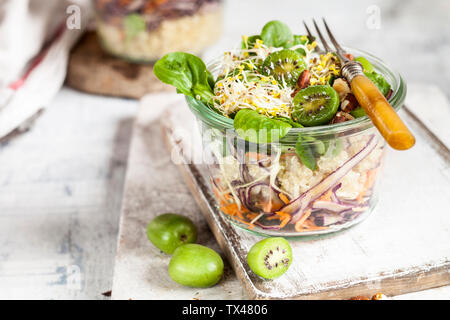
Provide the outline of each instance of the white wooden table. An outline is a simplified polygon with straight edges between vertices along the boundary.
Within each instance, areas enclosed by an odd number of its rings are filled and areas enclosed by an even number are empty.
[[[448,266],[449,248],[447,240],[449,236],[448,199],[444,199],[449,189],[448,152],[444,149],[450,147],[448,120],[450,116],[450,109],[442,93],[433,86],[410,84],[412,91],[421,94],[411,94],[408,100],[408,114],[401,113],[417,137],[416,145],[411,151],[399,152],[389,150],[380,188],[380,201],[371,218],[353,229],[330,238],[311,241],[291,241],[295,261],[286,275],[274,282],[261,281],[246,273],[245,253],[260,238],[229,226],[210,206],[215,205],[203,199],[205,180],[194,178],[206,168],[200,165],[185,165],[179,170],[175,164],[180,162],[177,156],[179,147],[186,151],[186,159],[201,151],[191,143],[200,143],[193,117],[181,96],[173,94],[148,95],[141,103],[131,143],[124,193],[118,248],[115,264],[112,299],[232,299],[297,297],[302,298],[348,298],[352,296],[382,292],[398,299],[423,296],[424,292],[408,295],[403,294],[447,284],[450,273]],[[145,227],[151,219],[164,212],[180,213],[191,218],[199,229],[199,243],[217,250],[228,259],[223,278],[215,287],[204,289],[186,288],[173,282],[166,271],[171,257],[161,252],[148,241]],[[436,290],[436,298],[450,299],[450,287]],[[441,142],[434,140],[422,127],[426,125]],[[421,117],[421,126],[411,118],[409,114]],[[429,112],[423,113],[423,105],[429,106]],[[171,152],[167,151],[164,139],[171,147]],[[439,113],[441,117],[428,117],[434,113]],[[430,167],[418,170],[426,162]],[[161,117],[162,107],[168,110]],[[425,294],[432,296],[433,289]],[[160,128],[161,121],[165,129]],[[215,236],[209,230],[208,223]]]
[[[122,192],[130,136],[137,102],[86,95],[69,89],[62,89],[50,107],[39,119],[31,131],[1,145],[0,150],[0,298],[41,298],[45,299],[88,298],[102,298],[101,293],[110,290]]]
[[[0,145],[0,298],[83,298],[94,299],[105,298],[100,294],[111,289],[119,214],[131,130],[138,102],[93,96],[63,88],[29,133]],[[411,82],[429,82],[438,85],[449,98],[450,64],[445,63],[450,53],[450,36],[448,18],[450,3],[446,0],[423,1],[415,0],[407,2],[382,0],[320,1],[311,6],[295,0],[282,0],[275,8],[272,1],[245,0],[228,0],[224,36],[208,54],[214,54],[236,43],[243,31],[249,34],[256,33],[268,19],[281,19],[301,31],[301,19],[326,15],[342,42],[354,45],[378,55],[394,66]],[[374,4],[381,10],[381,29],[368,29],[366,23],[369,16],[366,11]],[[420,293],[414,293],[404,297],[441,298],[450,296],[450,288],[442,288]],[[238,291],[233,298],[240,298]]]

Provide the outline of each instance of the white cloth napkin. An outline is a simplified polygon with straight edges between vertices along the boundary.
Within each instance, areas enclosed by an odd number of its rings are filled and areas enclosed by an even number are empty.
[[[79,37],[85,29],[92,14],[92,6],[90,0],[76,0],[72,1],[64,0],[0,0],[0,138],[2,138],[25,124],[47,105],[62,86],[65,78],[69,51]]]

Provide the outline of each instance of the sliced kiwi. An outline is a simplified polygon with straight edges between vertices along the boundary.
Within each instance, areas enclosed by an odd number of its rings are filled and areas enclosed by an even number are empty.
[[[339,106],[339,97],[336,91],[330,85],[319,85],[315,86],[310,86],[299,91],[295,96],[293,102],[293,109],[292,116],[293,120],[305,126],[315,126],[328,123],[335,115]]]
[[[281,276],[287,271],[292,262],[292,250],[287,240],[280,237],[273,237],[271,238],[267,238],[256,243],[250,250],[247,257],[247,261],[250,268],[254,273],[263,278],[268,279],[273,279]]]
[[[285,49],[270,54],[264,61],[262,66],[262,70],[264,74],[268,75],[272,75],[276,80],[282,83],[284,81],[287,85],[291,86],[295,85],[298,78],[301,74],[306,68],[306,64],[303,59],[301,54],[293,50]]]

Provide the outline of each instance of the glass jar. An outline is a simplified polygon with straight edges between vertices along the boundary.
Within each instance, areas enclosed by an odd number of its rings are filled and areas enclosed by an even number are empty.
[[[199,122],[203,141],[203,160],[206,166],[217,205],[221,212],[229,221],[242,228],[266,236],[301,236],[325,234],[338,231],[356,224],[366,218],[373,210],[377,202],[377,185],[383,165],[386,143],[368,118],[364,117],[337,124],[313,127],[291,128],[287,135],[278,141],[265,144],[257,144],[248,142],[239,137],[233,127],[233,120],[217,113],[198,100],[187,97],[187,103]],[[346,49],[355,56],[365,56],[388,81],[391,85],[393,92],[389,100],[398,113],[403,103],[406,93],[406,84],[398,73],[390,69],[379,59],[365,52],[352,49]],[[316,169],[312,170],[302,163],[309,158],[316,162]],[[216,76],[220,66],[217,61],[209,65],[210,71]],[[297,151],[305,155],[300,160]]]
[[[175,51],[184,51],[199,54],[208,46],[212,44],[219,38],[222,25],[222,0],[95,0],[97,23],[97,33],[103,49],[110,54],[135,62],[150,63],[157,60],[167,53]]]

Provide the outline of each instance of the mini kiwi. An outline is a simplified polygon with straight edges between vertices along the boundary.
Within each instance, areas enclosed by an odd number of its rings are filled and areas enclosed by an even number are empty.
[[[293,256],[292,255],[292,250],[287,240],[280,237],[273,237],[264,239],[256,243],[250,250],[247,257],[247,261],[250,268],[254,273],[263,278],[268,279],[273,279],[279,277],[285,273],[291,265]]]
[[[295,96],[293,100],[293,109],[292,116],[293,120],[305,126],[314,126],[326,124],[333,118],[337,111],[339,106],[339,97],[336,91],[330,85],[316,85],[314,86],[310,86],[299,91]]]
[[[298,78],[301,74],[306,68],[306,64],[303,59],[301,54],[293,50],[285,49],[270,54],[264,61],[262,67],[262,72],[267,75],[272,75],[278,82],[283,83],[283,81],[290,86],[294,86],[296,83]]]

